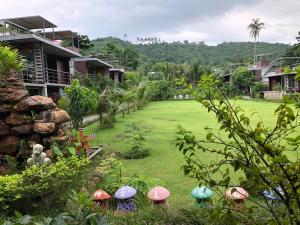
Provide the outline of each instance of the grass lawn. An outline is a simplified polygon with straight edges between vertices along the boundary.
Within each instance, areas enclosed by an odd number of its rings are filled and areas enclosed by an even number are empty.
[[[123,176],[138,174],[142,174],[150,177],[159,178],[165,182],[164,186],[169,189],[171,193],[170,202],[171,207],[175,209],[179,207],[193,205],[193,200],[190,194],[192,189],[197,185],[197,180],[184,176],[181,167],[184,163],[184,159],[182,153],[175,147],[176,128],[179,124],[192,131],[199,137],[205,137],[206,133],[204,129],[207,126],[218,129],[218,125],[213,114],[209,113],[196,101],[189,100],[187,101],[173,101],[151,102],[141,110],[132,113],[124,118],[118,117],[114,127],[109,129],[99,129],[99,123],[94,123],[86,128],[87,133],[97,133],[97,141],[105,145],[107,151],[116,151],[123,152],[129,149],[126,142],[122,137],[124,129],[124,125],[129,122],[139,122],[152,130],[151,135],[147,139],[145,145],[150,151],[150,156],[139,160],[124,160],[124,167],[122,171]],[[274,112],[279,103],[261,102],[238,100],[234,102],[246,110],[249,115],[256,110],[267,125],[275,121]],[[212,155],[203,155],[203,160],[212,160]],[[259,118],[255,115],[252,121],[258,122]]]

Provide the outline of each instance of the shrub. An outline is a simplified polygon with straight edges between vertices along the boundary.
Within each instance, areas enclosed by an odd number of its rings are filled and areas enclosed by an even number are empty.
[[[50,203],[51,199],[53,200],[59,196],[64,194],[71,186],[76,186],[80,184],[88,166],[89,161],[86,159],[74,157],[64,158],[49,166],[35,166],[29,167],[20,173],[8,176],[0,176],[0,208],[10,211],[16,208],[26,211],[35,208],[37,202],[39,202],[38,209],[44,209],[41,204],[45,206]]]
[[[252,89],[251,93],[252,97],[256,98],[260,98],[262,97],[261,92],[268,90],[268,86],[265,83],[261,82],[257,82],[252,88]]]
[[[125,125],[125,135],[127,139],[127,141],[130,145],[130,150],[125,153],[124,154],[124,158],[129,159],[138,159],[143,158],[149,155],[149,151],[145,149],[142,149],[143,142],[144,142],[147,135],[149,135],[150,130],[140,126],[140,125],[134,122],[135,123],[129,123]]]
[[[75,129],[78,129],[81,124],[82,124],[83,118],[88,112],[95,111],[97,104],[97,96],[96,92],[88,88],[81,86],[79,80],[74,79],[70,86],[66,87],[65,91],[70,100],[70,103],[68,111],[71,117],[72,124]]]
[[[18,50],[14,49],[9,46],[5,46],[4,44],[0,43],[0,78],[4,78],[1,76],[5,76],[15,73],[13,72],[18,72],[22,70],[24,66],[24,61],[21,56]]]
[[[290,94],[284,95],[282,99],[285,104],[292,104],[294,103],[299,104],[300,102],[300,94],[298,93],[294,93]]]
[[[68,110],[70,106],[70,99],[66,96],[61,96],[58,101],[57,103],[58,107],[67,111],[68,111]]]

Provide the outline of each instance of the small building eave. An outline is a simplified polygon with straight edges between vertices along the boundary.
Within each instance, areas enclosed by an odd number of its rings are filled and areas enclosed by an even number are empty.
[[[74,62],[86,62],[88,64],[93,64],[94,66],[105,67],[113,68],[114,67],[110,64],[104,61],[97,58],[81,57],[83,58],[74,58]]]

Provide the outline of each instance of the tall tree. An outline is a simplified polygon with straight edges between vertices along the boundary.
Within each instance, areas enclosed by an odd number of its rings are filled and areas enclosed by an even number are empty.
[[[254,59],[253,61],[255,65],[256,63],[256,46],[257,38],[259,38],[259,34],[262,29],[265,28],[265,25],[262,21],[261,23],[259,18],[253,18],[251,23],[248,26],[249,31],[250,29],[250,35],[253,39],[254,37]]]

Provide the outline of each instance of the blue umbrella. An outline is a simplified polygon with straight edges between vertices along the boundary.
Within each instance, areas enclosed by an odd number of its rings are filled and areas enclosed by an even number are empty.
[[[191,193],[194,198],[197,199],[206,199],[210,198],[213,194],[213,192],[208,188],[204,186],[199,186],[201,187],[197,187],[193,189],[192,193]]]
[[[127,199],[132,197],[136,195],[136,189],[132,188],[134,187],[126,186],[124,186],[120,188],[116,191],[115,196],[116,199]]]

